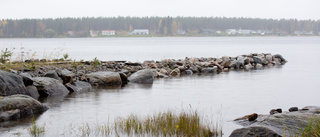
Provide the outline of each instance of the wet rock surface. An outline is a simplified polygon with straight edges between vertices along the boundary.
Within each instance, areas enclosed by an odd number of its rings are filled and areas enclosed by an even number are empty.
[[[18,95],[13,95],[5,97],[0,98],[0,122],[11,120],[13,120],[30,115],[36,114],[37,113],[41,113],[47,110],[49,108],[38,101],[29,96],[17,94]]]

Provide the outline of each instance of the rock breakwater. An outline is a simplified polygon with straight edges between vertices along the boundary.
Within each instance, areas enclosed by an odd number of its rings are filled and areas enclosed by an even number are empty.
[[[96,59],[92,61],[62,61],[54,62],[41,59],[41,61],[35,60],[30,60],[23,62],[12,64],[16,68],[11,68],[6,71],[0,70],[0,96],[8,96],[18,94],[30,96],[36,99],[39,97],[64,96],[70,93],[88,91],[93,87],[102,88],[109,86],[120,86],[128,83],[147,84],[152,84],[155,78],[177,77],[198,74],[206,75],[215,74],[226,71],[237,70],[263,69],[265,67],[271,67],[277,65],[284,65],[287,61],[279,54],[274,55],[270,54],[254,54],[242,55],[234,57],[224,56],[220,58],[203,58],[190,58],[186,57],[185,59],[166,59],[159,61],[129,62],[123,61],[100,61]],[[4,65],[2,65],[0,69],[4,69]]]

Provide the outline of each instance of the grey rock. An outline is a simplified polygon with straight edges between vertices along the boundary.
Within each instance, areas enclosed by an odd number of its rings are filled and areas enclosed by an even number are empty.
[[[261,64],[256,64],[256,69],[263,69],[263,65]]]
[[[192,75],[194,73],[190,70],[185,70],[186,75]]]
[[[170,72],[170,76],[179,76],[180,74],[180,69],[176,68]]]
[[[275,58],[279,59],[281,64],[284,64],[288,61],[284,59],[282,55],[278,54],[274,54],[276,55],[273,55],[273,59],[277,59]]]
[[[57,72],[53,70],[50,70],[46,73],[45,73],[44,77],[52,78],[57,80],[62,83],[63,83],[63,80],[58,76]]]
[[[29,96],[19,94],[17,95],[13,95],[6,97],[0,98],[0,122],[18,119],[26,116],[31,115],[38,113],[41,113],[47,110],[49,108],[42,104],[38,101]]]
[[[122,72],[119,73],[122,83],[123,84],[127,84],[128,83],[128,79],[126,74]]]
[[[248,71],[249,70],[253,68],[253,67],[250,63],[246,65],[245,64],[244,69]]]
[[[33,97],[34,99],[38,99],[39,97],[40,96],[36,87],[32,85],[28,85],[30,86],[26,86],[26,88],[32,98]]]
[[[7,96],[11,95],[18,94],[30,95],[27,91],[22,79],[23,78],[15,74],[0,70],[0,96]]]
[[[252,59],[253,59],[253,63],[258,64],[262,64],[262,62],[261,58],[257,56],[253,56]]]
[[[73,83],[73,82],[75,79],[75,74],[72,72],[66,69],[62,69],[64,70],[56,70],[57,73],[59,77],[63,80],[63,84],[69,83]]]
[[[199,73],[199,68],[197,66],[193,65],[191,66],[190,66],[189,70],[190,70],[194,73]]]
[[[206,74],[212,73],[216,73],[218,69],[218,67],[216,66],[212,67],[204,68],[201,69],[201,73]]]
[[[272,130],[268,128],[264,127],[254,126],[255,127],[243,128],[234,130],[229,137],[283,137],[279,135]]]
[[[68,90],[62,83],[55,79],[47,77],[33,77],[34,81],[33,85],[38,88],[37,89],[40,95],[40,97],[55,96],[66,95],[70,92]]]
[[[33,84],[33,80],[32,76],[28,73],[20,73],[19,75],[22,77],[24,85],[27,86],[32,85]]]
[[[140,70],[132,74],[128,79],[130,82],[136,83],[147,84],[152,84],[154,80],[154,76],[152,71],[150,69],[146,69],[144,70]]]
[[[80,81],[76,81],[72,83],[73,84],[68,83],[65,85],[67,89],[71,92],[78,92],[76,93],[83,92],[89,92],[92,88],[91,84],[87,82]]]
[[[229,61],[230,59],[230,57],[228,56],[223,56],[220,58],[224,61]]]
[[[87,79],[88,77],[88,81],[91,85],[102,86],[100,87],[107,86],[116,85],[120,85],[122,84],[122,80],[119,73],[115,72],[108,71],[104,72],[100,71],[101,72],[96,72],[88,74],[86,74]]]

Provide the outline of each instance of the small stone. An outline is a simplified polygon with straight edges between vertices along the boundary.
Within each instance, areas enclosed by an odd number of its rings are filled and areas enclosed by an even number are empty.
[[[298,107],[291,107],[290,109],[289,107],[289,112],[291,112],[298,111]]]
[[[258,114],[254,113],[249,115],[248,116],[248,121],[253,121],[257,119],[258,118]]]

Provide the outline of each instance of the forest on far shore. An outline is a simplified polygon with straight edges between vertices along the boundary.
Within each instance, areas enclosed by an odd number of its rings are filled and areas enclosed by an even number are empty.
[[[226,35],[226,30],[230,29],[243,30],[253,30],[249,32],[267,32],[271,35],[276,35],[280,34],[287,35],[298,35],[302,34],[315,35],[319,35],[320,29],[320,20],[308,20],[286,19],[270,19],[248,18],[237,18],[215,17],[122,17],[94,17],[72,18],[24,19],[4,19],[0,20],[0,38],[30,38],[53,37],[91,37],[93,32],[99,33],[103,30],[113,30],[116,32],[115,36],[126,36],[135,29],[146,29],[150,31],[149,35],[164,36],[169,36],[184,35],[195,36],[203,34],[218,35]]]

